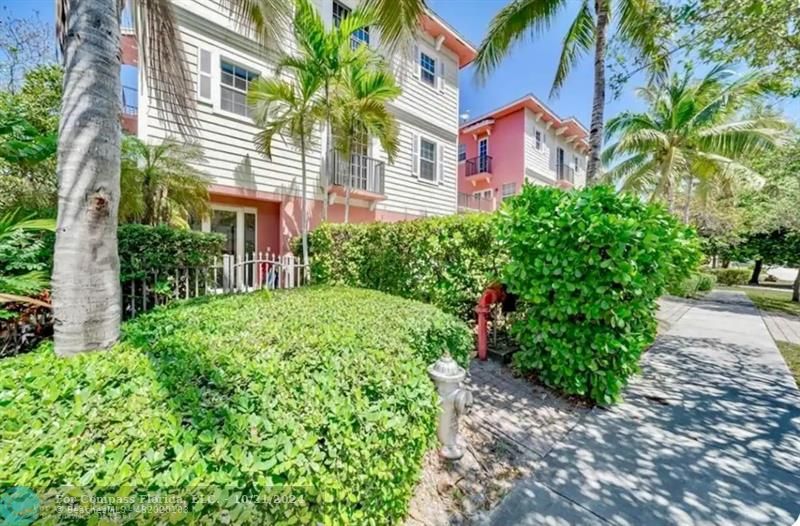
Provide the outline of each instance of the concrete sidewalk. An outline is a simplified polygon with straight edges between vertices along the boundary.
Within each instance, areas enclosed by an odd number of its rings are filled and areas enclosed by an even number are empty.
[[[743,293],[715,291],[684,313],[642,358],[643,373],[626,389],[624,402],[607,410],[595,408],[537,464],[533,476],[518,483],[486,521],[494,525],[566,525],[598,524],[647,525],[792,525],[800,513],[800,394],[757,309]]]

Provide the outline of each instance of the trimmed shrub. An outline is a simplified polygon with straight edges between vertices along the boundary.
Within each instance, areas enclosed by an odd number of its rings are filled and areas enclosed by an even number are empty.
[[[751,268],[717,268],[713,269],[705,269],[705,271],[715,276],[718,283],[728,286],[743,285],[747,284],[753,272]]]
[[[270,294],[265,291],[244,295],[198,299],[154,311],[124,325],[124,341],[109,351],[83,355],[69,360],[57,359],[48,348],[0,362],[0,484],[32,487],[41,494],[60,485],[78,485],[97,496],[117,495],[115,486],[191,496],[187,510],[167,521],[188,524],[394,524],[404,516],[426,451],[434,444],[438,401],[425,367],[446,350],[465,366],[473,341],[464,323],[432,306],[371,291],[343,288],[316,287]],[[236,504],[245,495],[265,497],[280,494],[285,500],[254,505]],[[135,517],[123,516],[119,523],[128,523]]]
[[[686,277],[685,278],[669,284],[666,288],[666,293],[673,296],[684,298],[692,298],[698,295],[700,281],[698,273],[694,273]]]
[[[668,285],[666,292],[671,295],[679,297],[690,298],[698,296],[702,292],[711,291],[716,283],[716,275],[700,272],[696,272],[682,279]]]
[[[467,214],[400,222],[338,225],[324,224],[310,233],[310,251],[313,280],[317,283],[342,284],[379,290],[404,297],[434,304],[446,311],[467,319],[473,316],[475,304],[486,286],[498,277],[502,263],[499,248],[494,238],[492,214]]]
[[[221,256],[225,240],[222,235],[168,227],[164,225],[156,227],[138,224],[128,224],[119,226],[118,235],[118,242],[120,261],[120,277],[122,282],[140,278],[157,273],[168,273],[177,269],[207,267],[211,265],[215,257]]]
[[[717,280],[716,275],[703,272],[697,273],[698,281],[697,290],[701,292],[706,292],[712,290],[716,284]]]
[[[694,232],[683,226],[661,206],[646,204],[636,197],[615,194],[612,188],[601,186],[570,192],[526,185],[522,192],[501,209],[498,224],[498,236],[508,251],[509,261],[504,270],[504,281],[512,292],[519,296],[522,317],[511,329],[523,349],[513,357],[516,366],[524,371],[533,371],[547,384],[571,394],[585,396],[598,403],[607,404],[617,400],[627,380],[637,369],[640,354],[654,340],[656,329],[656,301],[667,285],[689,274],[701,258]]]

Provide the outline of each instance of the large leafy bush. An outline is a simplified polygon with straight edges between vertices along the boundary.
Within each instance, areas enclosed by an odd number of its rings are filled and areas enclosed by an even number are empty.
[[[167,226],[149,226],[138,224],[128,224],[119,226],[118,235],[118,242],[120,261],[120,277],[123,282],[155,274],[172,272],[176,269],[193,268],[203,268],[212,265],[215,257],[221,256],[225,240],[222,235],[175,228]]]
[[[464,323],[434,307],[366,290],[327,287],[196,300],[156,310],[124,325],[124,341],[111,350],[60,361],[48,348],[0,362],[0,484],[33,487],[43,496],[47,488],[73,484],[99,496],[114,494],[117,486],[195,496],[188,512],[177,514],[165,522],[217,524],[227,522],[238,524],[394,524],[404,516],[426,450],[433,445],[438,407],[434,388],[425,367],[446,350],[465,365],[472,343]],[[241,495],[292,497],[280,502],[236,506]]]
[[[634,197],[615,194],[610,187],[597,187],[571,192],[528,185],[499,212],[498,234],[510,259],[504,270],[504,281],[522,301],[522,318],[512,327],[523,350],[514,356],[516,365],[526,371],[535,371],[544,382],[568,393],[586,396],[599,403],[611,403],[618,397],[629,376],[636,371],[640,354],[654,340],[656,299],[664,292],[666,285],[679,279],[695,268],[700,257],[695,235],[659,206],[646,204]]]
[[[728,286],[743,285],[747,284],[753,272],[751,268],[717,268],[713,269],[706,269],[707,272],[715,276],[718,283]]]
[[[467,318],[471,316],[478,298],[488,284],[498,276],[502,263],[499,249],[495,240],[491,214],[469,214],[401,222],[339,225],[324,224],[312,232],[309,237],[313,280],[317,282],[343,284],[374,289],[434,304],[448,312]]]

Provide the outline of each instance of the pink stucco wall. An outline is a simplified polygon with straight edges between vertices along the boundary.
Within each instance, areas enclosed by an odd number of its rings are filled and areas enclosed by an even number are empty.
[[[489,182],[482,181],[473,185],[474,177],[465,177],[465,162],[459,162],[458,192],[469,194],[477,191],[491,188],[499,203],[503,184],[512,182],[517,184],[517,192],[524,181],[525,165],[525,129],[524,108],[497,119],[489,129],[489,154],[492,158],[492,173]],[[480,131],[476,139],[474,132],[460,133],[459,142],[466,145],[466,158],[471,159],[478,155],[478,140],[487,135],[487,131]]]
[[[284,253],[289,251],[292,239],[301,233],[302,203],[300,198],[271,193],[213,184],[210,191],[211,202],[228,205],[256,208],[258,212],[257,229],[257,251],[270,251]],[[349,223],[361,223],[377,221],[391,222],[415,219],[419,217],[411,214],[401,214],[378,210],[372,211],[363,206],[350,205],[349,216]],[[307,203],[310,229],[314,228],[324,221],[324,201],[309,199]],[[328,207],[328,222],[344,223],[345,204],[337,203]]]

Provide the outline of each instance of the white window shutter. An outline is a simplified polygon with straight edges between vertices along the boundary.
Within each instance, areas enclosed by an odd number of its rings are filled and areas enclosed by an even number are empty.
[[[438,88],[441,93],[445,90],[445,64],[444,60],[440,56],[438,60]]]
[[[420,78],[420,51],[418,45],[415,44],[413,47],[413,61],[412,74],[414,78]]]
[[[198,68],[197,75],[197,90],[198,100],[212,102],[212,54],[210,50],[198,48],[197,63]]]
[[[412,137],[411,135],[412,143],[412,174],[417,175],[419,174],[419,136],[415,133],[412,132]]]
[[[437,174],[438,182],[440,185],[444,183],[444,145],[440,144],[438,146],[437,159],[436,157],[438,173]]]

